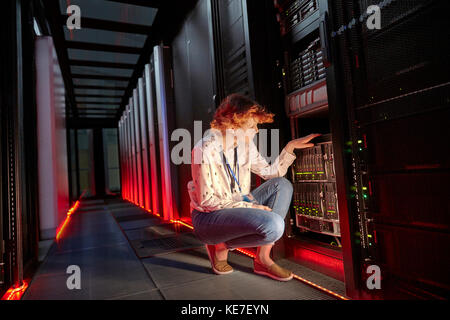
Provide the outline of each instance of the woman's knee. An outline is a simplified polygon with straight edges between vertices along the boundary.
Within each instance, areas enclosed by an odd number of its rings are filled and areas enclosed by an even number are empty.
[[[278,188],[281,192],[289,193],[292,194],[293,192],[293,186],[291,182],[287,179],[284,177],[278,177],[273,179],[276,184],[277,184]]]
[[[276,214],[272,214],[266,221],[264,225],[262,234],[264,238],[264,240],[268,242],[269,243],[274,242],[281,238],[284,232],[285,226],[284,219],[280,217],[280,216]]]

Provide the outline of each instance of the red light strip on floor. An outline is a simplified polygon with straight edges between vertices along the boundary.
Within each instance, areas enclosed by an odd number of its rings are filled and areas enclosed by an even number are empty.
[[[171,223],[184,225],[185,226],[191,229],[192,231],[194,228],[194,227],[180,220],[170,220]]]
[[[27,288],[28,287],[28,283],[25,281],[23,281],[23,285],[17,288],[11,287],[4,295],[1,300],[20,300],[23,294]]]
[[[243,249],[238,248],[238,249],[235,250],[243,254],[248,256],[253,259],[257,256],[253,253]]]
[[[138,207],[139,207],[144,210],[155,216],[160,217],[160,214],[154,213],[153,214],[152,210],[147,209],[143,206],[142,206],[139,204],[127,199],[123,198],[122,198],[123,200],[128,202]]]
[[[347,298],[332,291],[316,284],[299,276],[295,274],[293,275],[295,279],[311,286],[317,289],[325,292],[339,299],[344,300],[349,300],[349,298]]]
[[[71,216],[78,208],[80,204],[80,200],[77,200],[75,204],[69,210],[67,213],[67,217],[66,218],[59,228],[57,229],[56,240],[58,240],[60,239],[63,232],[71,218]]]

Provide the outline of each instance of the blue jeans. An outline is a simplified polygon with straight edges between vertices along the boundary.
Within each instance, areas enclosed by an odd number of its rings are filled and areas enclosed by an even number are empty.
[[[257,247],[262,245],[271,244],[281,238],[284,232],[285,225],[284,220],[288,212],[292,197],[293,189],[291,182],[284,178],[275,178],[267,181],[251,192],[255,199],[261,204],[270,207],[272,211],[250,208],[234,208],[217,210],[212,212],[202,212],[195,210],[192,211],[192,221],[194,228],[194,232],[199,240],[207,244],[212,244],[225,243],[229,249],[251,247]]]

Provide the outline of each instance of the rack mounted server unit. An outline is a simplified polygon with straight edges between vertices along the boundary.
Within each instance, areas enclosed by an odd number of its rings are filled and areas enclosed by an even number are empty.
[[[299,229],[340,237],[339,215],[337,201],[337,195],[335,177],[333,147],[331,142],[318,143],[315,147],[297,152],[297,159],[292,168],[294,179],[294,186],[293,205],[296,217],[296,225]]]
[[[286,34],[292,30],[312,14],[318,10],[318,0],[308,0],[286,1],[278,0],[274,1],[275,5],[279,12],[277,15],[277,19],[280,24],[280,30],[282,35]]]

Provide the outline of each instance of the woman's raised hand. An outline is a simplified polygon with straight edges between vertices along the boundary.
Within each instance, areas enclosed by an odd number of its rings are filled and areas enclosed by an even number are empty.
[[[305,137],[290,141],[287,145],[286,147],[286,151],[293,154],[295,149],[304,149],[314,147],[314,143],[308,143],[313,139],[317,137],[321,136],[321,134],[311,134]]]

